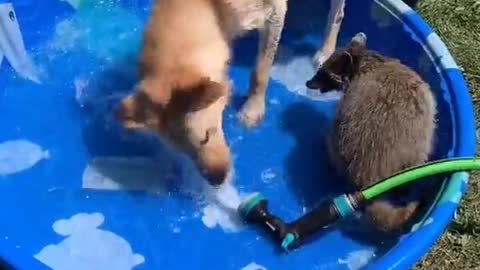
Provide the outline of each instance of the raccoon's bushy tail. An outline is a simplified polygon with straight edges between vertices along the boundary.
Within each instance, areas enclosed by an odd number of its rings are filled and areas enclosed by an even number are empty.
[[[398,206],[393,204],[387,200],[380,199],[371,202],[370,204],[366,206],[366,214],[375,227],[381,231],[387,233],[392,233],[404,229],[404,226],[411,221],[412,217],[416,214],[416,210],[418,209],[420,204],[417,200],[409,203],[405,206]]]

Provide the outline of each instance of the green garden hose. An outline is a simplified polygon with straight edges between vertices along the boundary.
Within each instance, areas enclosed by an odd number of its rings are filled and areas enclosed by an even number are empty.
[[[480,159],[470,158],[455,158],[451,159],[447,159],[431,162],[420,166],[407,169],[385,179],[361,191],[361,193],[366,201],[369,201],[400,186],[402,186],[414,181],[426,178],[427,177],[445,173],[464,171],[480,170]]]
[[[454,172],[480,170],[480,159],[470,158],[453,158],[430,162],[420,166],[410,168],[382,180],[369,187],[357,192],[349,194],[343,194],[329,201],[325,202],[305,215],[292,222],[287,223],[282,220],[268,211],[267,200],[258,193],[248,196],[240,205],[238,209],[241,215],[247,222],[260,225],[278,241],[280,241],[283,249],[288,250],[300,245],[306,237],[315,233],[328,225],[333,223],[340,218],[344,218],[348,216],[365,204],[379,196],[389,192],[398,187],[435,175]]]

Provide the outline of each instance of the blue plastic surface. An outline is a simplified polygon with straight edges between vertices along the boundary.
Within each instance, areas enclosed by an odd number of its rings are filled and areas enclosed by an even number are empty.
[[[351,258],[369,254],[373,258],[363,269],[408,269],[427,252],[449,223],[458,205],[457,193],[464,194],[468,177],[466,173],[454,173],[438,192],[438,198],[421,223],[398,241],[370,236],[368,242],[351,233],[351,228],[335,227],[322,234],[314,241],[287,255],[278,251],[276,246],[254,228],[246,228],[236,233],[227,233],[219,228],[208,229],[197,214],[202,209],[194,200],[175,191],[155,195],[145,192],[82,190],[82,176],[87,163],[97,156],[153,156],[166,153],[162,146],[137,134],[123,132],[113,119],[111,111],[118,102],[117,93],[124,95],[136,81],[136,62],[143,24],[148,16],[151,1],[115,0],[84,0],[76,11],[66,0],[15,0],[14,6],[27,49],[44,76],[41,86],[18,78],[4,60],[0,70],[0,142],[19,139],[32,141],[49,151],[51,157],[24,171],[1,178],[0,185],[2,203],[0,231],[0,257],[19,270],[49,269],[33,257],[49,245],[56,245],[69,237],[56,234],[51,226],[56,220],[68,219],[79,213],[101,213],[105,219],[98,229],[120,235],[136,254],[141,254],[145,260],[134,267],[117,269],[239,269],[253,262],[271,270],[308,269],[349,269],[360,263]],[[256,35],[252,34],[236,42],[234,62],[230,71],[235,87],[232,101],[225,112],[224,130],[235,157],[235,184],[242,193],[258,191],[268,198],[271,211],[287,220],[295,218],[327,196],[338,195],[341,188],[327,167],[324,137],[335,107],[335,101],[316,101],[293,92],[280,82],[273,80],[269,83],[266,119],[257,129],[243,130],[235,116],[246,92],[256,53]],[[431,158],[473,156],[475,152],[475,125],[471,100],[462,74],[441,41],[418,15],[400,1],[392,0],[347,1],[344,20],[339,41],[340,47],[359,31],[366,33],[369,47],[401,60],[419,72],[430,84],[436,95],[439,113],[436,154]],[[276,64],[286,64],[293,59],[312,55],[320,44],[330,1],[308,0],[290,0],[288,16],[281,43],[282,51],[290,50],[294,58],[277,57]],[[80,81],[88,84],[79,100],[74,84]],[[105,247],[92,245],[92,253],[109,254]],[[267,170],[272,178],[262,182],[262,174]],[[173,167],[171,174],[180,179],[182,173]],[[299,85],[308,79],[299,72]]]

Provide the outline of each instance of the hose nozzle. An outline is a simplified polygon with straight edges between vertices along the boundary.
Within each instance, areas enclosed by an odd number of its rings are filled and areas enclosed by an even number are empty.
[[[359,205],[363,201],[360,193],[349,195],[345,194],[341,196],[337,197],[333,200],[325,202],[300,218],[290,223],[286,223],[279,218],[271,214],[268,209],[268,201],[259,193],[254,193],[243,200],[238,209],[242,217],[247,223],[256,224],[262,226],[275,240],[279,242],[282,248],[287,252],[298,247],[306,238],[321,230],[322,228],[335,222],[341,217],[345,217],[352,213]]]

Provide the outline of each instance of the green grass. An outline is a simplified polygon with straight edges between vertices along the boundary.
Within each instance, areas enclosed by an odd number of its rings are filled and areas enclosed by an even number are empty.
[[[480,111],[480,0],[421,0],[418,9],[419,13],[439,35],[445,43],[461,68],[468,83],[473,100],[477,117]],[[428,254],[415,266],[415,270],[480,270],[480,174],[473,174],[470,179],[468,191],[461,204],[456,217],[445,233]],[[477,128],[480,126],[477,119]]]

